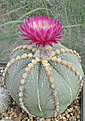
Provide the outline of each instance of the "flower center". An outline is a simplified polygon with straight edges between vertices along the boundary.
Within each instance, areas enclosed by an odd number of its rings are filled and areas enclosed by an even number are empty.
[[[42,21],[38,21],[37,24],[34,20],[33,23],[33,28],[37,28],[35,27],[40,28],[52,26],[51,25],[49,22],[45,21],[44,20],[42,24]]]

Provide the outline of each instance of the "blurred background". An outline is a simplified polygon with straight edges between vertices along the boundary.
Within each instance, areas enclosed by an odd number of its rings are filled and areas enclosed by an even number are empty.
[[[0,62],[8,62],[8,59],[9,61],[11,51],[16,47],[23,44],[27,44],[29,42],[25,41],[22,41],[22,37],[18,35],[20,27],[19,27],[21,23],[23,23],[24,18],[29,19],[30,15],[31,16],[33,17],[42,15],[43,16],[48,16],[49,18],[54,17],[55,19],[60,21],[65,29],[63,30],[64,34],[65,37],[62,39],[61,43],[70,49],[70,48],[77,51],[81,57],[82,61],[82,66],[85,73],[85,1],[83,0],[0,0]]]

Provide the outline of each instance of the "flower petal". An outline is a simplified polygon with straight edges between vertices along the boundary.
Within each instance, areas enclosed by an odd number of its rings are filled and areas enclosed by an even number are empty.
[[[58,39],[60,39],[65,36],[60,36],[64,33],[60,33],[62,32],[64,28],[63,29],[61,23],[58,23],[60,22],[53,19],[55,18],[50,18],[50,20],[47,16],[45,17],[41,16],[37,16],[33,18],[31,17],[30,16],[29,21],[26,19],[24,19],[24,27],[21,23],[20,27],[21,29],[19,35],[26,37],[27,38],[22,39],[25,40],[30,40],[32,41],[28,43],[30,44],[37,43],[35,44],[39,47],[41,44],[44,48],[47,44],[51,46],[52,46],[52,43],[56,43],[61,40]]]

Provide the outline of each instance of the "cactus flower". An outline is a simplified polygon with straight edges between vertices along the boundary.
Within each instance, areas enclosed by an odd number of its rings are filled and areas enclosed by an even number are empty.
[[[61,23],[58,23],[60,22],[53,19],[55,18],[50,18],[50,19],[47,17],[40,16],[36,16],[35,18],[30,17],[29,20],[29,21],[26,19],[24,19],[24,27],[21,23],[21,26],[20,26],[23,31],[23,33],[20,29],[21,33],[18,34],[27,38],[22,39],[25,40],[31,40],[31,42],[29,42],[30,45],[34,43],[36,43],[37,46],[38,44],[38,48],[41,44],[44,48],[47,44],[48,45],[52,46],[52,43],[58,43],[63,36],[61,35],[64,33],[61,33],[64,28],[63,29]]]

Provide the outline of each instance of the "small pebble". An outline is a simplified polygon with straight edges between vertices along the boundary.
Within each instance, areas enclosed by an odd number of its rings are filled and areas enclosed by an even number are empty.
[[[19,114],[20,113],[22,112],[22,109],[17,105],[16,104],[15,112]]]

